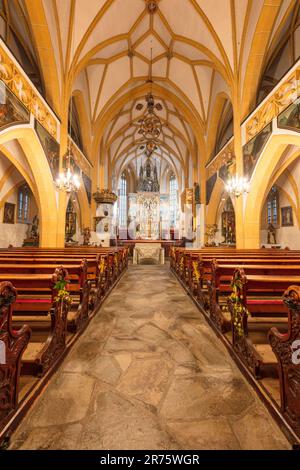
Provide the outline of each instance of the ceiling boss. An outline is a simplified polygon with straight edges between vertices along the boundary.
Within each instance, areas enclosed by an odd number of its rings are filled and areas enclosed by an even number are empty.
[[[157,0],[146,0],[146,3],[148,11],[150,14],[154,14],[158,9],[158,7]]]

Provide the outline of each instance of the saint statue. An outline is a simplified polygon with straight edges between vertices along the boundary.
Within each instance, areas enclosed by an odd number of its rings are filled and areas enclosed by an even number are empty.
[[[39,220],[37,215],[35,215],[32,222],[31,231],[30,236],[31,234],[31,238],[36,239],[37,239],[39,235],[38,234]]]
[[[270,244],[271,244],[271,236],[273,239],[273,243],[276,244],[276,229],[272,223],[269,223],[268,228],[267,243]]]
[[[83,245],[87,246],[88,245],[90,244],[91,232],[89,227],[87,227],[83,229]]]

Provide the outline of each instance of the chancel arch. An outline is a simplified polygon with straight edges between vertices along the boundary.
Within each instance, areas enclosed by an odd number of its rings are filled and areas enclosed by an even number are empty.
[[[272,175],[276,171],[281,159],[289,147],[294,145],[296,149],[300,147],[300,137],[294,133],[289,135],[288,134],[272,135],[267,145],[263,151],[253,173],[251,180],[251,192],[246,196],[245,213],[245,248],[250,247],[260,246],[260,220],[263,203],[270,188],[270,181],[273,185]],[[292,158],[296,159],[299,153],[294,149]],[[266,178],[266,175],[271,175],[270,178]],[[291,159],[288,163],[292,163]]]
[[[30,184],[33,193],[36,197],[36,201],[39,208],[40,228],[40,246],[56,246],[57,222],[57,206],[53,180],[50,168],[40,142],[34,131],[29,127],[16,126],[12,129],[3,130],[0,134],[0,145],[3,153],[10,159],[12,155],[11,151],[6,152],[5,149],[11,147],[12,143],[17,142],[22,151],[22,157],[25,164],[25,170],[20,163],[16,166],[24,174],[24,179],[28,180],[26,170],[26,166],[29,168],[32,176],[29,178],[28,184]],[[15,160],[19,161],[18,156],[15,156]]]
[[[295,150],[295,146],[288,147],[283,155],[282,162],[280,166],[273,176],[270,182],[271,186],[264,202],[261,214],[261,244],[266,244],[268,241],[269,224],[272,224],[276,242],[278,245],[287,247],[290,249],[297,249],[299,245],[297,236],[300,226],[300,214],[299,191],[298,178],[300,158],[300,150]]]
[[[38,224],[39,210],[33,193],[31,189],[32,183],[27,175],[22,174],[14,164],[12,159],[8,158],[5,154],[6,153],[2,145],[1,149],[0,192],[0,243],[2,247],[17,246],[27,242],[34,246],[38,246],[39,240]],[[33,227],[33,222],[35,222],[35,227]]]

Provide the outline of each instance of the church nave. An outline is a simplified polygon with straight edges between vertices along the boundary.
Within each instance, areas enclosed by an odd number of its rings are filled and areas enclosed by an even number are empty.
[[[242,375],[195,305],[171,273],[168,266],[131,265],[112,292],[40,397],[30,410],[11,440],[11,449],[159,449],[290,449],[289,444],[263,405]]]
[[[4,459],[21,459],[26,448],[34,458],[51,461],[50,455],[73,459],[76,450],[76,463],[118,455],[128,456],[148,448],[149,456],[197,456],[207,464],[206,450],[252,450],[243,454],[248,464],[256,450],[300,450],[300,0],[0,0],[0,469],[7,470]],[[284,468],[297,452],[284,452]],[[228,457],[232,452],[224,452],[219,460],[220,468]],[[54,452],[34,452],[39,449],[58,450]]]

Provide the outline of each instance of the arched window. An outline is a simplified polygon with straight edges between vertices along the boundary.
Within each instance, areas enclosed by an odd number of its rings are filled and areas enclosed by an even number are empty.
[[[177,218],[178,198],[178,184],[175,175],[170,176],[170,193],[169,197],[170,203],[170,223],[173,228],[176,224]]]
[[[30,192],[29,188],[26,183],[19,188],[18,195],[18,223],[28,223],[29,219],[29,210],[30,196]]]
[[[269,51],[269,55],[258,89],[256,104],[257,105],[265,98],[300,57],[300,46],[299,42],[300,28],[300,7],[299,2],[293,2],[296,4],[286,19],[277,40]]]
[[[217,155],[217,154],[223,147],[227,142],[233,135],[233,110],[231,102],[227,99],[223,106],[222,112],[220,117],[219,124],[216,137],[215,150],[214,148],[213,156]]]
[[[124,228],[127,227],[127,178],[125,173],[122,173],[119,186],[119,226]]]
[[[25,2],[13,1],[7,1],[0,0],[0,35],[13,54],[19,62],[27,75],[40,92],[41,94],[45,96],[45,91],[43,77],[39,65],[39,61],[35,44],[32,38],[31,28],[25,11],[25,7],[21,4]]]
[[[270,223],[274,225],[275,226],[279,224],[278,216],[279,208],[279,193],[277,188],[273,186],[269,193],[267,200],[267,223],[270,224]]]

